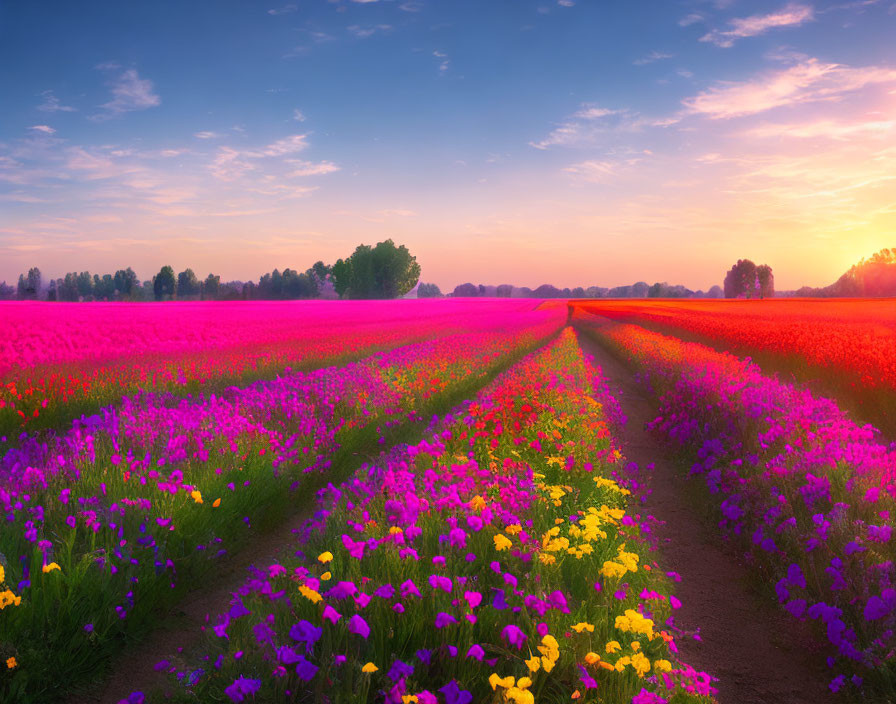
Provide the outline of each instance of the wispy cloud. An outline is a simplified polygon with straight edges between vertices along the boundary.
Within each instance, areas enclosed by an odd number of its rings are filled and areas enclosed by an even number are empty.
[[[292,119],[299,122],[304,122],[306,119],[306,117],[302,110],[298,109],[294,109]]]
[[[33,131],[49,135],[55,134],[56,130],[55,129],[47,125],[34,125],[28,128]]]
[[[75,112],[76,108],[62,104],[54,94],[52,90],[45,90],[40,94],[43,99],[43,102],[37,106],[37,109],[44,112]]]
[[[725,30],[714,29],[702,37],[700,41],[713,43],[720,47],[728,48],[734,45],[735,39],[760,35],[772,29],[800,25],[814,18],[814,10],[812,6],[801,4],[788,4],[779,11],[766,14],[733,19],[729,22],[730,28]]]
[[[450,60],[447,54],[441,51],[435,50],[437,51],[433,51],[433,56],[440,60],[438,69],[441,74],[447,72],[450,67]]]
[[[696,13],[691,13],[678,21],[679,26],[686,27],[696,23],[702,22],[705,18],[701,15]]]
[[[152,80],[140,78],[136,69],[127,69],[110,80],[109,84],[113,99],[101,105],[103,111],[90,118],[96,120],[105,120],[129,112],[142,110],[161,105],[161,99],[154,91]],[[109,71],[115,70],[119,67],[114,64],[102,64],[96,68]]]
[[[272,8],[267,11],[268,14],[274,16],[293,13],[298,10],[298,6],[294,3],[290,3],[285,5],[278,8]]]
[[[824,100],[838,100],[847,94],[873,84],[896,83],[896,68],[872,66],[855,68],[833,63],[823,63],[813,57],[786,69],[767,73],[751,80],[742,82],[720,82],[709,89],[682,102],[690,112],[714,119],[726,119],[756,114],[779,107]]]
[[[634,131],[654,123],[632,111],[611,109],[584,103],[570,118],[561,123],[542,140],[530,142],[530,146],[540,150],[544,150],[554,146],[565,147],[577,147],[592,144],[601,136],[613,131]]]
[[[285,160],[294,169],[285,174],[287,178],[304,177],[308,176],[329,174],[340,170],[340,166],[328,161],[314,162],[299,160]]]
[[[608,161],[594,160],[588,160],[563,168],[564,172],[571,174],[586,181],[596,183],[604,183],[611,179],[616,173],[617,164]]]
[[[218,138],[222,136],[218,133],[211,131],[202,131],[194,133],[194,137],[200,139],[205,140]]]
[[[653,51],[644,57],[638,59],[633,62],[634,65],[646,65],[661,60],[672,58],[676,55],[670,53],[666,53],[657,51]]]

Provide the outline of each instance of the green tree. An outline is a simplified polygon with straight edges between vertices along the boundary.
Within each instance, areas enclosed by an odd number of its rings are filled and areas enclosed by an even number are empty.
[[[165,265],[153,279],[153,292],[156,300],[162,300],[166,296],[174,297],[176,290],[176,280],[174,271],[171,266]]]
[[[756,265],[751,260],[740,260],[727,272],[724,282],[724,293],[726,298],[750,298],[754,296],[756,288],[757,278],[757,274]]]
[[[202,285],[202,297],[205,299],[214,299],[218,297],[220,288],[220,276],[210,273]]]
[[[774,276],[771,267],[767,265],[761,265],[756,268],[756,273],[760,287],[760,298],[769,298],[774,297]]]
[[[419,279],[420,266],[404,245],[396,247],[393,241],[389,239],[374,246],[360,245],[347,260],[338,260],[331,270],[331,274],[336,292],[341,296],[358,299],[395,298],[405,295],[415,286]]]
[[[443,295],[440,289],[436,284],[420,283],[417,289],[417,294],[418,298],[441,298]]]
[[[197,296],[200,292],[200,282],[192,269],[188,268],[178,274],[176,291],[180,298],[188,298],[193,296]]]

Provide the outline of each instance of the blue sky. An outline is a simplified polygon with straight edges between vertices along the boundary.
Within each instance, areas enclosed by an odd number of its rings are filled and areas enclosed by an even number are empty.
[[[667,280],[702,289],[720,281],[733,260],[745,256],[772,264],[781,287],[828,283],[859,257],[894,244],[896,141],[896,5],[890,0],[819,3],[686,0],[679,2],[355,0],[272,3],[218,2],[5,2],[0,15],[0,281],[36,264],[53,276],[75,269],[100,273],[131,265],[146,279],[166,263],[245,280],[276,267],[305,268],[317,259],[333,261],[358,245],[390,237],[408,244],[423,266],[423,278],[449,288],[464,282],[581,285]]]

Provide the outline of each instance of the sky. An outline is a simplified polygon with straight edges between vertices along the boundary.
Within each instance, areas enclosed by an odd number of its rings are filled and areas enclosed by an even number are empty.
[[[165,265],[247,281],[275,268],[304,270],[317,260],[330,262],[390,237],[409,248],[422,267],[422,279],[448,290],[461,283],[578,286],[665,281],[708,290],[741,257],[773,266],[778,290],[830,283],[860,258],[896,244],[896,5],[893,0],[790,2],[755,0],[292,0],[61,1],[3,0],[0,4],[0,280],[12,281],[33,265],[54,278],[72,270],[106,274],[130,266],[145,280]]]

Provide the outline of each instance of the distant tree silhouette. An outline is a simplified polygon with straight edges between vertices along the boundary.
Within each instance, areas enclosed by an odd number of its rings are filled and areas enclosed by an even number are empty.
[[[188,298],[199,295],[200,291],[200,282],[192,269],[188,268],[178,274],[176,290],[179,298]]]
[[[750,298],[759,297],[761,289],[756,265],[750,260],[744,259],[737,262],[727,273],[724,282],[724,294],[726,298]]]
[[[165,265],[153,279],[153,292],[156,300],[163,300],[165,296],[174,297],[177,283],[174,271],[171,266]]]
[[[443,295],[440,289],[436,284],[420,283],[417,289],[417,298],[441,298]]]
[[[471,283],[465,283],[455,287],[453,294],[454,297],[479,297],[479,287]]]

